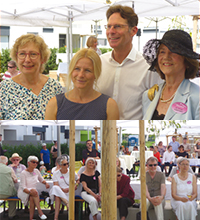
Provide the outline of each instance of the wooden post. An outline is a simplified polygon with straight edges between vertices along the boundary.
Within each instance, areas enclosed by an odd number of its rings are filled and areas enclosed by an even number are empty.
[[[116,220],[117,218],[117,204],[116,197],[117,193],[116,191],[117,187],[116,180],[116,120],[104,120],[103,123],[103,135],[101,153],[102,151],[101,158],[101,168],[102,190],[102,219]]]
[[[167,141],[167,148],[169,143],[168,141],[168,137],[170,136],[166,135]]]
[[[195,15],[194,17],[193,15],[193,32],[192,36],[193,44],[193,50],[196,51],[197,43],[197,38],[198,26],[198,22],[199,16]]]
[[[69,150],[70,162],[70,166],[69,171],[70,169],[69,188],[69,210],[68,214],[69,220],[74,220],[75,218],[74,198],[75,198],[75,120],[70,120],[70,124],[69,139]]]
[[[95,147],[97,151],[98,149],[98,139],[97,132],[99,128],[98,127],[94,127],[95,131]]]
[[[116,156],[118,153],[118,128],[116,128]]]
[[[141,218],[142,220],[146,220],[146,187],[146,179],[145,162],[145,135],[144,130],[145,132],[144,124],[144,120],[140,120],[139,123],[139,131],[140,149],[140,168],[141,172],[140,176],[141,182]]]

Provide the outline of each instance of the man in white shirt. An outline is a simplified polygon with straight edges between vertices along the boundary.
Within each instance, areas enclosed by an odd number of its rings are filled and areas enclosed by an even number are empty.
[[[166,173],[167,177],[169,175],[171,171],[173,166],[174,166],[175,158],[175,154],[172,150],[172,146],[169,145],[167,149],[168,150],[164,152],[163,157],[161,168],[161,169],[163,173],[163,168],[164,170],[165,166],[169,166],[169,170],[167,174]]]
[[[120,115],[120,119],[133,120],[142,119],[142,93],[151,87],[156,83],[158,84],[161,82],[160,78],[156,72],[148,71],[149,66],[144,59],[140,53],[133,48],[132,42],[133,36],[137,33],[138,29],[137,26],[138,22],[138,18],[133,9],[126,6],[116,5],[112,6],[108,9],[106,14],[108,23],[106,26],[106,33],[108,41],[113,50],[112,52],[109,52],[100,56],[102,63],[102,72],[97,82],[97,88],[100,92],[105,94],[113,98],[117,102],[119,109]]]

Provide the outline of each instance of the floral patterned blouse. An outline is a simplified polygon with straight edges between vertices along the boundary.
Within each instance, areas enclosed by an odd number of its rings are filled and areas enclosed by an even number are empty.
[[[40,92],[38,96],[32,92],[30,90],[15,82],[12,79],[1,82],[0,97],[0,119],[9,120],[44,120],[45,116],[46,105],[51,98],[58,94],[62,93],[62,87],[59,82],[51,78],[49,78]]]

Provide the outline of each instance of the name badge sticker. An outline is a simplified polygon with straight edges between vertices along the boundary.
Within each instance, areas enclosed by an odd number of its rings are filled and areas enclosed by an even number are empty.
[[[172,106],[173,111],[179,114],[185,114],[186,113],[188,109],[187,105],[183,104],[185,103],[179,102],[175,102]]]

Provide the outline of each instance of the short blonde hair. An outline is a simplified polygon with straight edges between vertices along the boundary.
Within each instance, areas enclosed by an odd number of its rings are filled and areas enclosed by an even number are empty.
[[[16,39],[15,43],[14,43],[13,47],[10,52],[10,56],[16,63],[17,61],[17,56],[18,48],[23,46],[31,42],[32,42],[38,46],[40,52],[41,58],[41,59],[43,63],[41,63],[40,71],[41,73],[43,72],[45,68],[45,64],[46,64],[50,56],[51,52],[47,45],[44,41],[43,38],[37,35],[31,34],[25,34],[27,35],[23,35]]]
[[[97,43],[97,38],[93,36],[90,36],[88,39],[86,44],[88,48],[92,47],[93,46],[96,41]]]
[[[72,72],[73,72],[76,65],[79,60],[83,58],[88,58],[92,61],[94,70],[94,74],[95,78],[94,84],[96,85],[98,79],[101,73],[101,60],[99,56],[96,52],[96,51],[90,48],[85,48],[80,50],[74,55],[74,56],[71,61],[69,67],[69,72],[67,82],[67,91],[69,91],[72,87]]]

